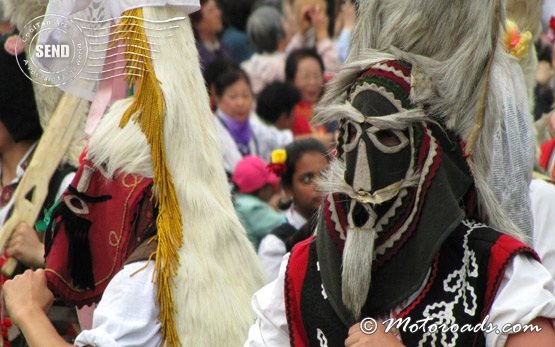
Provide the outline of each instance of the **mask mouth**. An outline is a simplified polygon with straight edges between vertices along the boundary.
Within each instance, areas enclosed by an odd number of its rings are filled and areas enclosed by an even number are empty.
[[[361,229],[375,226],[370,224],[371,215],[369,211],[369,205],[361,203],[353,199],[352,204],[350,217],[352,222],[351,224],[354,228]],[[379,220],[381,216],[385,215],[390,209],[395,201],[390,200],[385,202],[378,205],[372,206],[373,211],[375,216],[374,221]]]
[[[355,200],[351,200],[347,220],[350,229],[362,232],[367,232],[373,228],[376,221],[376,215],[371,206],[367,204],[361,203]]]
[[[364,205],[358,202],[354,202],[354,207],[353,205],[351,216],[354,227],[361,228],[366,225],[370,217],[370,215]]]

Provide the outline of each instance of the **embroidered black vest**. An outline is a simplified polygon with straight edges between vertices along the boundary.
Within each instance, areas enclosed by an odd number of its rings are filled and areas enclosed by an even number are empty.
[[[469,330],[483,321],[490,308],[507,265],[516,254],[524,253],[537,258],[534,252],[524,244],[508,236],[501,234],[487,226],[469,221],[463,221],[444,243],[435,258],[427,281],[418,297],[395,316],[401,318],[409,318],[412,325],[427,319],[427,327],[434,323],[438,329],[433,333],[420,329],[412,333],[401,328],[400,333],[405,346],[443,346],[451,343],[455,346],[485,346],[484,332]],[[350,326],[340,318],[328,300],[320,275],[315,239],[311,238],[295,247],[290,257],[285,280],[286,310],[292,346],[343,346]],[[394,285],[395,279],[373,278],[373,281],[386,280]]]

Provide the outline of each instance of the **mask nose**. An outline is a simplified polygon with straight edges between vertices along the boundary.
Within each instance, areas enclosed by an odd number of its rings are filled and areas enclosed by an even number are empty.
[[[360,138],[356,147],[356,150],[346,154],[347,168],[345,175],[345,181],[352,187],[354,191],[361,191],[370,192],[372,188],[370,167],[368,159],[366,142]]]

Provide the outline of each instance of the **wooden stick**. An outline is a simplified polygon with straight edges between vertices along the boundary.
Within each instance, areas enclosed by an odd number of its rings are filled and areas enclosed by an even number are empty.
[[[81,102],[85,102],[81,98],[65,93],[62,97],[45,130],[38,144],[31,161],[14,194],[14,205],[11,217],[5,223],[0,230],[0,250],[3,250],[12,233],[21,222],[25,222],[33,226],[41,210],[48,193],[49,182],[69,146],[81,120],[75,113]],[[0,271],[11,277],[17,263],[16,259],[9,259]]]

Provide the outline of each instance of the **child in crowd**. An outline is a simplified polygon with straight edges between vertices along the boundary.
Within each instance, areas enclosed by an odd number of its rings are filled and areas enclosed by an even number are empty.
[[[301,99],[298,89],[290,83],[275,81],[264,88],[257,97],[257,101],[256,114],[265,122],[274,126],[279,129],[290,129],[295,136],[300,135],[311,134],[312,130],[308,120],[301,118],[299,124],[295,124],[293,110],[295,106]]]
[[[313,138],[308,138],[293,142],[284,149],[282,153],[275,151],[272,157],[272,166],[281,170],[281,185],[284,192],[291,200],[291,204],[286,213],[286,222],[275,229],[268,235],[263,238],[258,249],[258,254],[268,281],[275,279],[278,274],[283,255],[290,251],[295,244],[307,238],[312,234],[314,226],[310,221],[321,204],[321,194],[316,189],[315,182],[320,176],[323,170],[328,166],[329,160],[325,146],[319,141]]]
[[[277,185],[279,181],[278,177],[267,168],[265,162],[257,156],[245,156],[237,165],[232,177],[232,181],[235,186],[235,193],[233,199],[236,211],[242,224],[246,230],[248,238],[257,250],[261,240],[265,236],[276,227],[284,222],[285,217],[273,209],[268,203],[274,194],[274,189]]]

